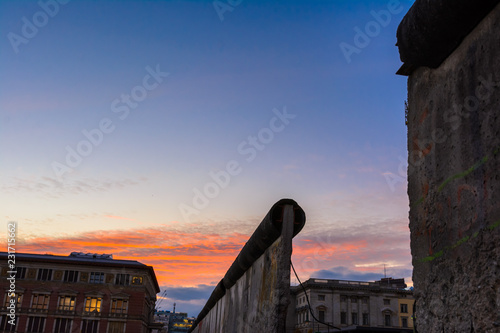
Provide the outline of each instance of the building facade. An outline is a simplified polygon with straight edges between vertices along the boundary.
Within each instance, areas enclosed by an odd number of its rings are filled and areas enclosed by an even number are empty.
[[[188,317],[188,314],[183,312],[173,312],[165,310],[155,312],[155,322],[161,322],[164,326],[162,333],[177,333],[188,332],[192,326],[194,322],[195,318],[191,317]]]
[[[28,332],[65,333],[73,332],[90,333],[150,333],[154,327],[154,309],[159,286],[152,266],[148,266],[134,260],[114,260],[111,255],[86,254],[75,252],[68,256],[63,256],[16,253],[15,258],[15,273],[11,273],[12,269],[7,266],[7,253],[1,251],[0,258],[2,264],[0,284],[2,305],[0,309],[0,332]],[[13,280],[15,287],[15,297],[13,297],[11,289]],[[11,325],[13,312],[15,316],[15,325]],[[15,279],[7,280],[14,275]]]
[[[412,318],[413,292],[407,289],[403,279],[395,279],[389,278],[373,282],[317,279],[311,278],[303,283],[303,289],[301,285],[292,287],[292,299],[294,303],[289,312],[290,323],[287,331],[297,333],[320,332],[330,332],[337,331],[332,327],[337,327],[347,331],[368,332],[412,332],[413,322]],[[314,314],[314,318],[310,313],[310,308]]]

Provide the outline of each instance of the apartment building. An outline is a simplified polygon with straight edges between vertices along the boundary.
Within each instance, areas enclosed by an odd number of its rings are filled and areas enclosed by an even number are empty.
[[[333,327],[341,328],[343,332],[412,332],[413,323],[411,319],[413,302],[413,292],[407,289],[403,279],[397,279],[387,278],[372,282],[318,279],[311,278],[303,283],[303,286],[293,286],[291,292],[294,306],[290,309],[288,318],[292,318],[286,331],[297,333],[318,332],[332,332],[337,331]],[[310,308],[314,314],[314,318],[310,313]]]
[[[156,327],[153,320],[156,296],[160,289],[153,268],[133,260],[116,260],[110,255],[104,255],[74,252],[67,256],[15,253],[15,279],[6,280],[13,274],[9,272],[7,253],[0,251],[1,275],[0,283],[2,307],[0,307],[0,332],[59,333],[79,332],[84,333],[149,333]],[[15,299],[9,292],[13,280],[15,285]],[[11,325],[12,316],[15,312],[15,325]]]

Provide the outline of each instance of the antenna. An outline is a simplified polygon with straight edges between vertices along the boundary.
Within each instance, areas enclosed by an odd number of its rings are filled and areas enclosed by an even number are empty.
[[[174,301],[173,308],[173,313],[175,313],[175,310],[176,304]]]
[[[384,264],[384,278],[387,278],[386,273],[386,264]]]

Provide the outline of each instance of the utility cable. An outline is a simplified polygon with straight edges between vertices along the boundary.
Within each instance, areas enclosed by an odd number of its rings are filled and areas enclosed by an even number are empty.
[[[307,293],[305,288],[299,278],[296,271],[295,270],[292,262],[291,261],[291,266],[299,283],[303,290],[305,294],[306,299],[308,304],[309,311],[311,314],[311,315],[317,322],[332,328],[339,330],[341,330],[341,329],[332,325],[321,321],[317,319],[312,310]]]

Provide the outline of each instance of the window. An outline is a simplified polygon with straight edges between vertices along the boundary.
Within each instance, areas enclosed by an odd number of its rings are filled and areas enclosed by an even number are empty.
[[[38,272],[37,280],[42,281],[50,281],[52,278],[52,269],[39,269]]]
[[[408,328],[408,317],[401,317],[402,327],[404,328]]]
[[[99,284],[104,283],[104,273],[102,272],[91,272],[90,275],[90,283],[94,283]]]
[[[391,326],[391,318],[390,314],[386,314],[384,317],[384,320],[385,326]]]
[[[5,302],[4,306],[7,307],[11,304],[11,300],[15,300],[17,309],[18,308],[20,308],[22,303],[23,295],[22,293],[15,293],[14,297],[9,297],[13,295],[12,294],[7,292],[5,296]]]
[[[2,315],[0,318],[0,331],[3,332],[15,332],[17,327],[18,327],[18,321],[19,317],[17,315],[14,322],[12,322],[11,318],[6,315]],[[15,323],[15,325],[11,325],[11,323]]]
[[[117,299],[112,299],[111,309],[111,313],[123,314],[127,313],[128,301],[129,300]]]
[[[29,317],[28,320],[28,326],[27,331],[30,332],[42,333],[44,331],[45,317]]]
[[[325,295],[318,295],[318,300],[321,301],[325,301]]]
[[[87,297],[85,301],[85,312],[91,313],[94,312],[100,312],[101,310],[101,304],[102,298],[98,297]]]
[[[356,312],[352,312],[351,316],[352,318],[352,323],[353,325],[357,325],[358,323],[358,313]]]
[[[325,322],[325,311],[323,310],[319,310],[319,321],[324,322]]]
[[[347,316],[346,312],[341,312],[341,324],[347,324]]]
[[[399,312],[404,313],[408,313],[408,305],[406,304],[400,304],[400,309],[401,311]]]
[[[117,274],[115,280],[115,284],[120,285],[129,285],[130,277],[130,275],[128,274]]]
[[[78,277],[79,273],[78,271],[68,270],[67,269],[64,273],[64,282],[67,282],[74,283],[78,281]]]
[[[362,318],[363,322],[362,325],[369,325],[369,314],[367,313],[363,313]]]
[[[133,277],[132,278],[132,285],[142,285],[143,283],[143,277],[139,276],[135,276]]]
[[[32,309],[47,310],[48,308],[49,298],[50,296],[46,294],[33,294],[32,299],[32,303],[31,307]]]
[[[55,321],[55,326],[54,333],[71,333],[71,331],[72,319],[66,318],[56,318]]]
[[[82,326],[81,333],[98,333],[98,327],[99,321],[97,320],[91,320],[83,319],[82,322]]]
[[[346,302],[347,300],[347,296],[343,295],[340,296],[340,301],[342,302]]]
[[[362,300],[362,304],[367,304],[368,302],[368,298],[366,297],[364,297],[360,300]]]
[[[383,300],[384,304],[385,305],[390,305],[390,299],[385,299]]]
[[[60,296],[59,301],[58,310],[63,311],[74,311],[75,309],[75,303],[76,297],[74,296]]]
[[[27,271],[26,267],[16,267],[16,279],[24,279],[26,275],[26,269]]]
[[[353,303],[357,303],[358,301],[357,297],[351,297],[351,302]]]
[[[124,333],[125,331],[125,323],[123,322],[109,322],[108,327],[108,333]]]

